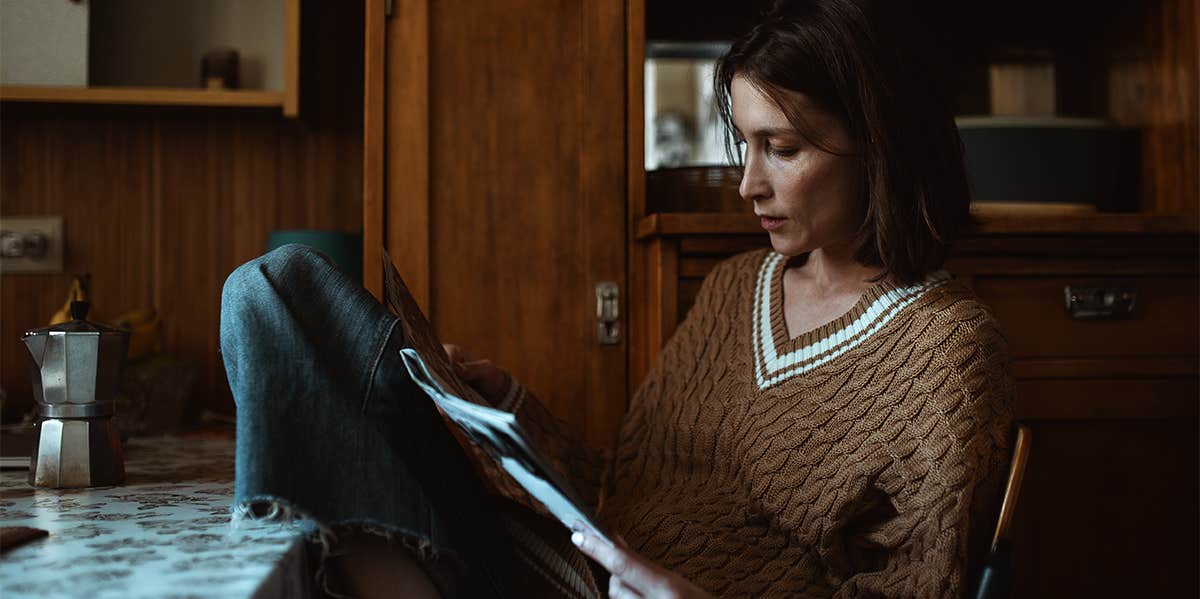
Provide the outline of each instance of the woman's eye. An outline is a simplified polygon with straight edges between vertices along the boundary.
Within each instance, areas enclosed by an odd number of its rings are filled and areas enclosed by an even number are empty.
[[[799,152],[798,148],[787,146],[769,146],[768,151],[773,155],[782,158],[789,158],[794,156]]]

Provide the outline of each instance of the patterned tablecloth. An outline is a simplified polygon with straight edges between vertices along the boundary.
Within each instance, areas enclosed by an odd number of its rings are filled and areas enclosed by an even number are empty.
[[[112,487],[64,490],[35,489],[26,484],[27,471],[0,472],[0,526],[30,526],[50,531],[49,536],[18,547],[0,557],[0,596],[5,599],[71,597],[167,598],[180,597],[249,598],[301,533],[270,523],[248,521],[230,522],[234,474],[234,444],[232,440],[166,438],[130,440],[125,449],[126,484]]]

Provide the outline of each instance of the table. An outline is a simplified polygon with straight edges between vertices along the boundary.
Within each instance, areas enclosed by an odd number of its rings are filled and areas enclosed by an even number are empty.
[[[130,440],[125,447],[126,483],[118,486],[83,489],[35,489],[26,484],[27,470],[0,472],[0,526],[30,526],[50,531],[49,536],[16,548],[0,557],[0,595],[6,599],[72,597],[168,598],[179,597],[251,597],[270,577],[278,578],[279,565],[295,552],[302,534],[297,528],[268,522],[245,520],[231,523],[230,512],[234,481],[234,440],[162,437]]]

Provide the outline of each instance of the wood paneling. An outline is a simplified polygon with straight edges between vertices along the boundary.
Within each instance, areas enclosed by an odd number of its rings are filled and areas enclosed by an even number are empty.
[[[1200,65],[1200,49],[1197,38],[1200,33],[1200,11],[1195,0],[1154,0],[1146,3],[1135,22],[1119,24],[1128,38],[1122,54],[1115,57],[1108,66],[1109,110],[1113,120],[1123,125],[1142,129],[1142,210],[1146,212],[1191,214],[1193,223],[1200,212]]]
[[[331,2],[305,4],[306,39],[321,39],[321,51],[305,54],[305,112],[299,121],[280,117],[278,110],[126,107],[4,103],[0,116],[0,213],[6,215],[64,215],[66,250],[63,275],[4,275],[0,281],[0,378],[9,398],[4,414],[9,420],[32,405],[25,352],[19,338],[24,329],[43,326],[65,297],[69,273],[92,272],[94,305],[101,315],[113,316],[126,309],[153,305],[163,314],[168,352],[201,365],[196,397],[207,409],[230,413],[233,408],[217,348],[220,292],[225,276],[240,263],[261,253],[270,230],[308,228],[359,231],[361,224],[362,13]]]
[[[387,94],[385,78],[386,72],[386,20],[384,0],[364,0],[364,73],[362,214],[363,232],[363,286],[380,299],[384,298],[381,248],[384,248],[385,204],[384,188],[385,180],[385,105]]]
[[[1016,509],[1013,537],[1014,584],[1013,597],[1195,597],[1199,591],[1196,574],[1199,494],[1197,488],[1198,471],[1196,417],[1148,420],[1032,420],[1034,442],[1021,497]]]
[[[584,267],[582,306],[576,308],[590,324],[585,346],[586,390],[583,421],[585,434],[592,442],[605,447],[614,444],[627,407],[627,331],[623,331],[620,345],[598,345],[595,285],[602,281],[616,282],[621,290],[619,313],[624,316],[622,328],[627,329],[630,309],[627,269],[627,163],[625,157],[632,145],[622,132],[627,125],[627,71],[614,65],[623,64],[627,48],[625,14],[626,1],[613,0],[581,2],[583,63],[577,76],[580,85],[575,108],[581,116],[580,200],[585,220],[579,230],[583,237]],[[572,401],[579,402],[578,394],[566,388],[557,391]]]
[[[388,221],[402,227],[411,212],[419,223],[423,204],[428,206],[430,316],[442,340],[464,345],[510,369],[554,411],[599,445],[611,445],[625,407],[625,345],[601,346],[597,342],[595,283],[616,280],[625,289],[625,84],[625,4],[623,0],[578,3],[541,0],[488,3],[454,0],[428,4],[429,189],[427,197],[404,185],[410,176],[421,178],[419,163],[392,155],[391,139],[388,150]],[[396,53],[391,44],[401,39],[389,34],[389,69]],[[389,82],[388,111],[398,108]],[[414,145],[402,155],[417,159],[420,149]],[[405,134],[392,123],[388,136]]]
[[[431,176],[430,47],[429,0],[401,0],[392,5],[396,15],[387,22],[386,75],[386,178],[387,216],[384,235],[386,246],[400,273],[407,282],[415,300],[432,320],[435,307],[431,298]]]
[[[625,68],[626,74],[626,122],[625,126],[626,146],[626,235],[629,240],[636,239],[638,223],[646,213],[646,175],[644,163],[644,114],[644,68],[646,35],[645,0],[626,0],[625,30],[626,34]],[[639,309],[628,309],[624,320],[628,335],[626,401],[633,396],[646,373],[646,366],[649,362],[651,346],[644,341],[654,336],[648,316]],[[647,297],[654,294],[649,277],[652,257],[644,243],[628,243],[626,296],[630,299],[625,304],[630,307],[647,305]]]
[[[301,33],[301,0],[286,0],[285,4],[284,55],[284,83],[283,115],[291,117],[298,116],[300,109],[300,55]]]

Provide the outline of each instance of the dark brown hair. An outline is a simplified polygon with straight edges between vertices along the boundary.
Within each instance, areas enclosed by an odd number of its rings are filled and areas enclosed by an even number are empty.
[[[846,129],[862,170],[866,216],[858,234],[859,249],[856,258],[863,264],[881,267],[899,283],[915,283],[942,265],[954,238],[970,225],[970,190],[964,166],[962,144],[926,42],[930,38],[895,0],[783,0],[776,3],[750,32],[735,42],[718,62],[714,81],[718,108],[726,127],[734,132],[730,91],[734,75],[742,75],[778,105],[795,129],[817,147],[832,152],[800,115],[794,93],[803,94],[818,108],[839,119]],[[741,160],[730,147],[731,160]]]

